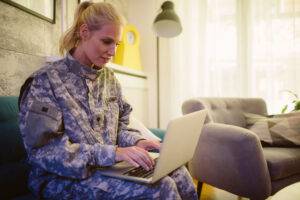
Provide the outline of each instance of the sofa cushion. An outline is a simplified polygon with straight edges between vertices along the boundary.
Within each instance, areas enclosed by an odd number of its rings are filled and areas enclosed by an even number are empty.
[[[137,131],[135,130],[139,131],[143,138],[153,140],[161,140],[161,138],[160,138],[152,131],[147,128],[143,123],[133,116],[131,114],[130,118],[130,122],[128,126],[131,130],[132,131]]]
[[[149,130],[158,137],[162,140],[163,140],[166,132],[167,131],[162,129],[156,128],[150,128]]]
[[[1,136],[0,145],[0,164],[6,163],[9,162],[17,162],[21,160],[25,159],[26,155],[25,149],[22,140],[17,120],[11,120],[9,121],[5,121],[7,122],[0,121],[0,138]]]
[[[21,195],[28,194],[29,190],[27,188],[27,179],[29,171],[29,166],[23,163],[7,163],[9,164],[4,164],[0,165],[0,199],[10,199],[17,196]]]
[[[31,194],[26,194],[28,195],[19,196],[13,199],[14,200],[38,200],[38,198],[37,198]]]
[[[17,162],[25,158],[25,154],[26,155],[21,136],[18,124],[18,97],[14,96],[1,96],[0,99],[0,139],[0,164],[12,162]]]
[[[18,97],[14,96],[0,96],[0,121],[5,121],[13,119],[17,119],[18,113]]]
[[[288,177],[296,174],[300,174],[300,148],[294,148],[272,147],[265,147],[264,149],[263,147],[263,152],[266,159],[269,170],[270,176],[271,176],[271,180],[276,180]]]

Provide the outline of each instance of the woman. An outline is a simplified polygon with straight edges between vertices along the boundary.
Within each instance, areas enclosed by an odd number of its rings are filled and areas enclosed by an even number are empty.
[[[153,149],[159,149],[160,145],[158,141],[146,140],[139,133],[131,131],[127,128],[131,107],[122,98],[120,86],[112,71],[104,66],[115,53],[116,47],[120,41],[123,23],[121,17],[109,3],[100,3],[82,2],[76,12],[74,22],[72,26],[61,39],[60,48],[61,52],[67,51],[66,57],[40,69],[33,74],[22,88],[20,106],[20,127],[29,161],[32,167],[29,179],[29,186],[33,193],[41,198],[56,199],[198,199],[190,176],[185,167],[179,169],[152,185],[147,185],[106,177],[99,174],[95,167],[100,166],[110,166],[119,161],[126,161],[135,166],[141,166],[147,170],[152,169],[154,162],[146,150]]]

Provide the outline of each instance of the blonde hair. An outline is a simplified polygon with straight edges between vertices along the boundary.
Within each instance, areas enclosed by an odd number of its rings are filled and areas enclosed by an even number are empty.
[[[112,23],[116,25],[124,26],[125,20],[111,4],[103,2],[98,3],[94,3],[89,1],[85,1],[80,3],[77,8],[74,16],[74,20],[72,26],[64,33],[60,39],[59,46],[59,52],[63,55],[64,53],[69,51],[77,45],[80,40],[79,31],[80,26],[85,23],[91,31],[101,29],[102,26],[108,23]]]

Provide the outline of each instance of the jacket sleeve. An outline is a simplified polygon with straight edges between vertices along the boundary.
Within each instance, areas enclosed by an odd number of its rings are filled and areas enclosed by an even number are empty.
[[[47,171],[58,175],[73,178],[85,178],[90,175],[92,166],[108,166],[115,163],[115,146],[111,145],[101,145],[97,143],[93,145],[82,143],[72,143],[66,133],[64,133],[62,111],[51,89],[51,86],[46,76],[44,77],[35,77],[27,89],[21,99],[20,106],[19,120],[21,133],[23,137],[23,141],[27,152],[30,164],[42,168]]]
[[[128,127],[129,121],[129,117],[132,110],[132,108],[123,98],[120,85],[118,82],[118,85],[119,103],[120,113],[119,111],[118,131],[118,145],[122,147],[133,146],[140,140],[144,139],[141,135],[137,130],[131,129]]]

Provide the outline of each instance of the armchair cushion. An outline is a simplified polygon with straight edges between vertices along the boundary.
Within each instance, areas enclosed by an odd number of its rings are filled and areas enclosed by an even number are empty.
[[[183,114],[185,114],[204,109],[207,109],[208,113],[208,117],[206,122],[213,122],[233,125],[241,127],[246,127],[246,123],[245,118],[243,114],[246,112],[251,113],[255,113],[261,115],[267,115],[266,105],[263,99],[257,98],[194,98],[188,100],[184,102],[182,106],[182,110]]]
[[[269,170],[270,176],[272,181],[282,179],[296,174],[300,174],[300,153],[299,148],[290,148],[270,147],[265,147],[263,152],[266,159]]]
[[[262,142],[272,146],[300,146],[300,112],[296,113],[290,114],[284,114],[268,116],[269,117],[250,113],[244,113],[248,129],[252,131],[257,134]]]

